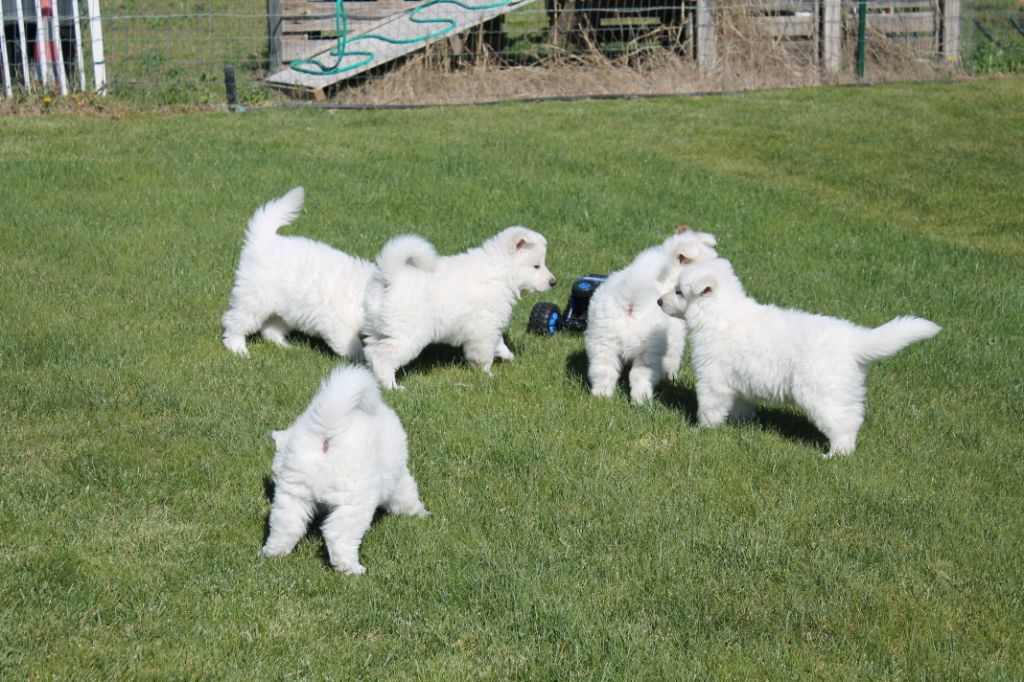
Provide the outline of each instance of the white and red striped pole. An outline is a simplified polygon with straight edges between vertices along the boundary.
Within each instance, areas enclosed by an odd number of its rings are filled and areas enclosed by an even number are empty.
[[[35,44],[36,60],[39,70],[39,77],[44,90],[49,81],[49,50],[48,27],[44,22],[42,11],[42,2],[36,2],[35,7],[36,29],[36,39]]]

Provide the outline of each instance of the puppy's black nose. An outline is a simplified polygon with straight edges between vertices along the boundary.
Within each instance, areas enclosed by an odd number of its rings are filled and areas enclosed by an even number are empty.
[[[556,279],[557,278],[553,277],[549,280],[549,284],[552,288],[553,287],[556,285]]]

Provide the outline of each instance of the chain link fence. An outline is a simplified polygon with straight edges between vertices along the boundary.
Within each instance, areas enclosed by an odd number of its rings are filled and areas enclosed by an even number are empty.
[[[222,104],[230,97],[238,107],[318,101],[343,105],[414,105],[547,97],[657,94],[725,91],[818,84],[946,78],[964,69],[1020,70],[1024,41],[1019,0],[993,0],[987,5],[955,0],[295,0],[3,0],[3,73],[6,98],[98,90],[120,99],[155,104]]]

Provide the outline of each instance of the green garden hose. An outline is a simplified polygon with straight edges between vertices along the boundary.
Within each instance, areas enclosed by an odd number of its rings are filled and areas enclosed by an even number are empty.
[[[502,0],[480,5],[469,5],[459,0],[431,0],[407,12],[409,22],[424,24],[444,24],[445,26],[427,34],[407,39],[392,38],[371,33],[360,35],[349,40],[348,35],[348,22],[343,0],[336,0],[335,23],[338,36],[337,45],[328,52],[333,62],[326,63],[316,58],[311,58],[296,60],[291,63],[291,68],[302,73],[327,76],[340,74],[363,66],[371,62],[375,57],[374,53],[361,51],[347,51],[348,45],[357,41],[373,39],[392,44],[410,44],[420,42],[425,42],[448,33],[456,28],[458,22],[449,18],[424,19],[416,15],[431,7],[442,4],[453,4],[463,9],[476,11],[497,8],[512,4],[517,0]],[[347,57],[363,57],[363,59],[342,67],[341,62]]]

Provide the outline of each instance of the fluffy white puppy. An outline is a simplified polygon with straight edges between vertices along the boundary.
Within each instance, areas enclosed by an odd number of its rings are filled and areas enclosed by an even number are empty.
[[[420,500],[416,483],[407,467],[407,439],[401,424],[394,412],[382,402],[376,381],[367,369],[355,366],[336,368],[324,382],[309,406],[287,430],[272,432],[277,450],[272,465],[275,486],[269,521],[269,533],[262,552],[265,556],[287,555],[303,536],[318,504],[330,510],[321,528],[332,565],[345,574],[361,574],[366,571],[357,558],[359,547],[378,507],[385,507],[391,514],[427,517],[428,513]]]
[[[222,317],[224,345],[234,353],[247,357],[246,337],[259,331],[264,338],[280,346],[287,347],[286,334],[293,329],[322,338],[337,355],[362,359],[361,329],[363,322],[363,299],[366,287],[375,269],[372,263],[348,255],[325,244],[303,237],[278,235],[277,230],[295,220],[304,203],[304,189],[296,187],[279,199],[273,200],[258,209],[249,221],[228,309]]]
[[[845,320],[759,303],[746,295],[728,260],[716,259],[682,271],[676,290],[659,300],[664,310],[674,316],[684,316],[690,330],[700,426],[716,426],[729,417],[741,420],[753,418],[755,399],[793,402],[802,407],[815,425],[829,440],[830,448],[825,457],[852,453],[864,414],[866,372],[870,363],[893,355],[911,343],[935,336],[941,328],[929,320],[913,317],[899,317],[872,330]]]
[[[544,291],[555,285],[555,278],[545,264],[546,240],[541,234],[521,226],[513,226],[504,230],[479,247],[457,255],[440,257],[429,242],[416,235],[402,235],[386,243],[377,259],[377,270],[368,287],[365,304],[365,353],[374,373],[385,388],[397,388],[395,371],[415,358],[430,343],[442,343],[462,347],[467,360],[489,374],[495,357],[510,361],[513,357],[502,336],[522,291]]]
[[[659,297],[673,289],[681,270],[686,266],[716,257],[714,235],[694,231],[684,226],[659,246],[650,248],[639,254],[629,266],[612,274],[595,291],[589,304],[585,343],[588,359],[588,373],[593,396],[612,397],[625,363],[632,363],[629,375],[631,402],[644,403],[652,397],[654,388],[663,376],[674,378],[679,369],[685,345],[686,331],[683,320],[666,316],[657,305]]]

